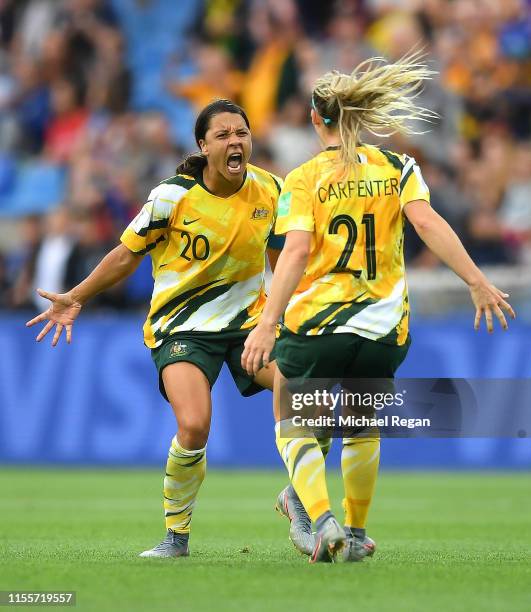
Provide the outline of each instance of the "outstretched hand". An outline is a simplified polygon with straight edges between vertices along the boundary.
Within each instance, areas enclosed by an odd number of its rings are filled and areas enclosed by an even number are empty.
[[[475,330],[479,329],[482,316],[484,315],[489,333],[492,333],[494,329],[493,324],[493,313],[498,319],[502,328],[507,331],[508,327],[507,321],[503,311],[504,310],[514,319],[517,317],[511,305],[504,299],[509,297],[509,294],[502,292],[493,285],[488,283],[488,280],[480,283],[470,286],[470,290],[471,298],[476,310],[474,325]]]
[[[79,314],[82,307],[80,303],[75,301],[69,293],[59,294],[45,291],[41,289],[37,289],[37,293],[42,297],[50,300],[51,304],[48,309],[26,323],[27,328],[41,322],[47,321],[45,326],[36,337],[38,343],[56,326],[52,342],[52,346],[56,346],[64,329],[66,328],[66,340],[70,345],[72,337],[72,327],[75,320]]]

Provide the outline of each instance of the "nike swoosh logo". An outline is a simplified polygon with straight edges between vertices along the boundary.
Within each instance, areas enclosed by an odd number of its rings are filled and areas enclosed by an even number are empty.
[[[183,223],[185,226],[193,223],[199,220],[201,218],[195,218],[197,219],[189,220],[183,220]]]

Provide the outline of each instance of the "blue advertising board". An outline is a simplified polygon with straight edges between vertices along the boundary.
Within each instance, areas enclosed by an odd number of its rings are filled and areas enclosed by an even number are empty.
[[[34,341],[35,330],[25,328],[23,317],[5,316],[0,320],[0,463],[40,463],[120,465],[160,465],[165,459],[170,441],[175,432],[175,423],[170,407],[159,394],[156,371],[141,336],[142,319],[135,316],[83,316],[75,326],[72,345],[62,342],[53,350],[48,339],[39,344]],[[409,377],[531,378],[531,326],[515,323],[507,333],[473,332],[469,319],[421,319],[417,317],[412,329],[413,342],[409,353],[398,374]],[[281,467],[274,440],[270,392],[266,391],[246,400],[240,396],[225,368],[213,390],[213,423],[208,447],[209,465],[236,467]],[[531,469],[531,440],[525,437],[510,439],[483,438],[473,439],[385,439],[382,444],[382,467],[407,469],[450,468]],[[332,461],[337,461],[340,443],[335,440]],[[506,418],[512,418],[509,405]]]

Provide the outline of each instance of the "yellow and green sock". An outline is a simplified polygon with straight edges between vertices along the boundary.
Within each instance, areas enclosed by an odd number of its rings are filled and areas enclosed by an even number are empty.
[[[360,533],[366,526],[367,518],[375,487],[378,471],[380,451],[380,436],[376,433],[366,437],[344,438],[341,460],[341,464],[345,494],[343,505],[345,512],[345,526]]]
[[[311,518],[314,522],[325,513],[330,511],[330,503],[327,489],[325,471],[325,460],[319,444],[315,437],[308,437],[304,438],[296,437],[297,431],[288,420],[276,424],[275,428],[277,448],[287,468],[290,480],[299,498]]]
[[[164,482],[164,504],[166,528],[178,533],[187,534],[190,530],[190,525],[197,494],[206,473],[206,448],[191,450],[184,449],[178,442],[176,437],[174,437],[169,451]]]

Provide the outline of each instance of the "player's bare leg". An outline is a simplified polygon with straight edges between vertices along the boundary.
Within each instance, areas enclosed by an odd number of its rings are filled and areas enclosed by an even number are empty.
[[[148,557],[170,557],[189,556],[188,544],[192,514],[197,494],[206,472],[206,445],[210,429],[211,413],[211,399],[209,382],[199,367],[187,362],[178,362],[166,366],[162,373],[165,390],[177,420],[178,434],[174,437],[169,452],[164,483],[164,505],[167,534],[165,540],[152,549],[144,552],[139,556]]]

